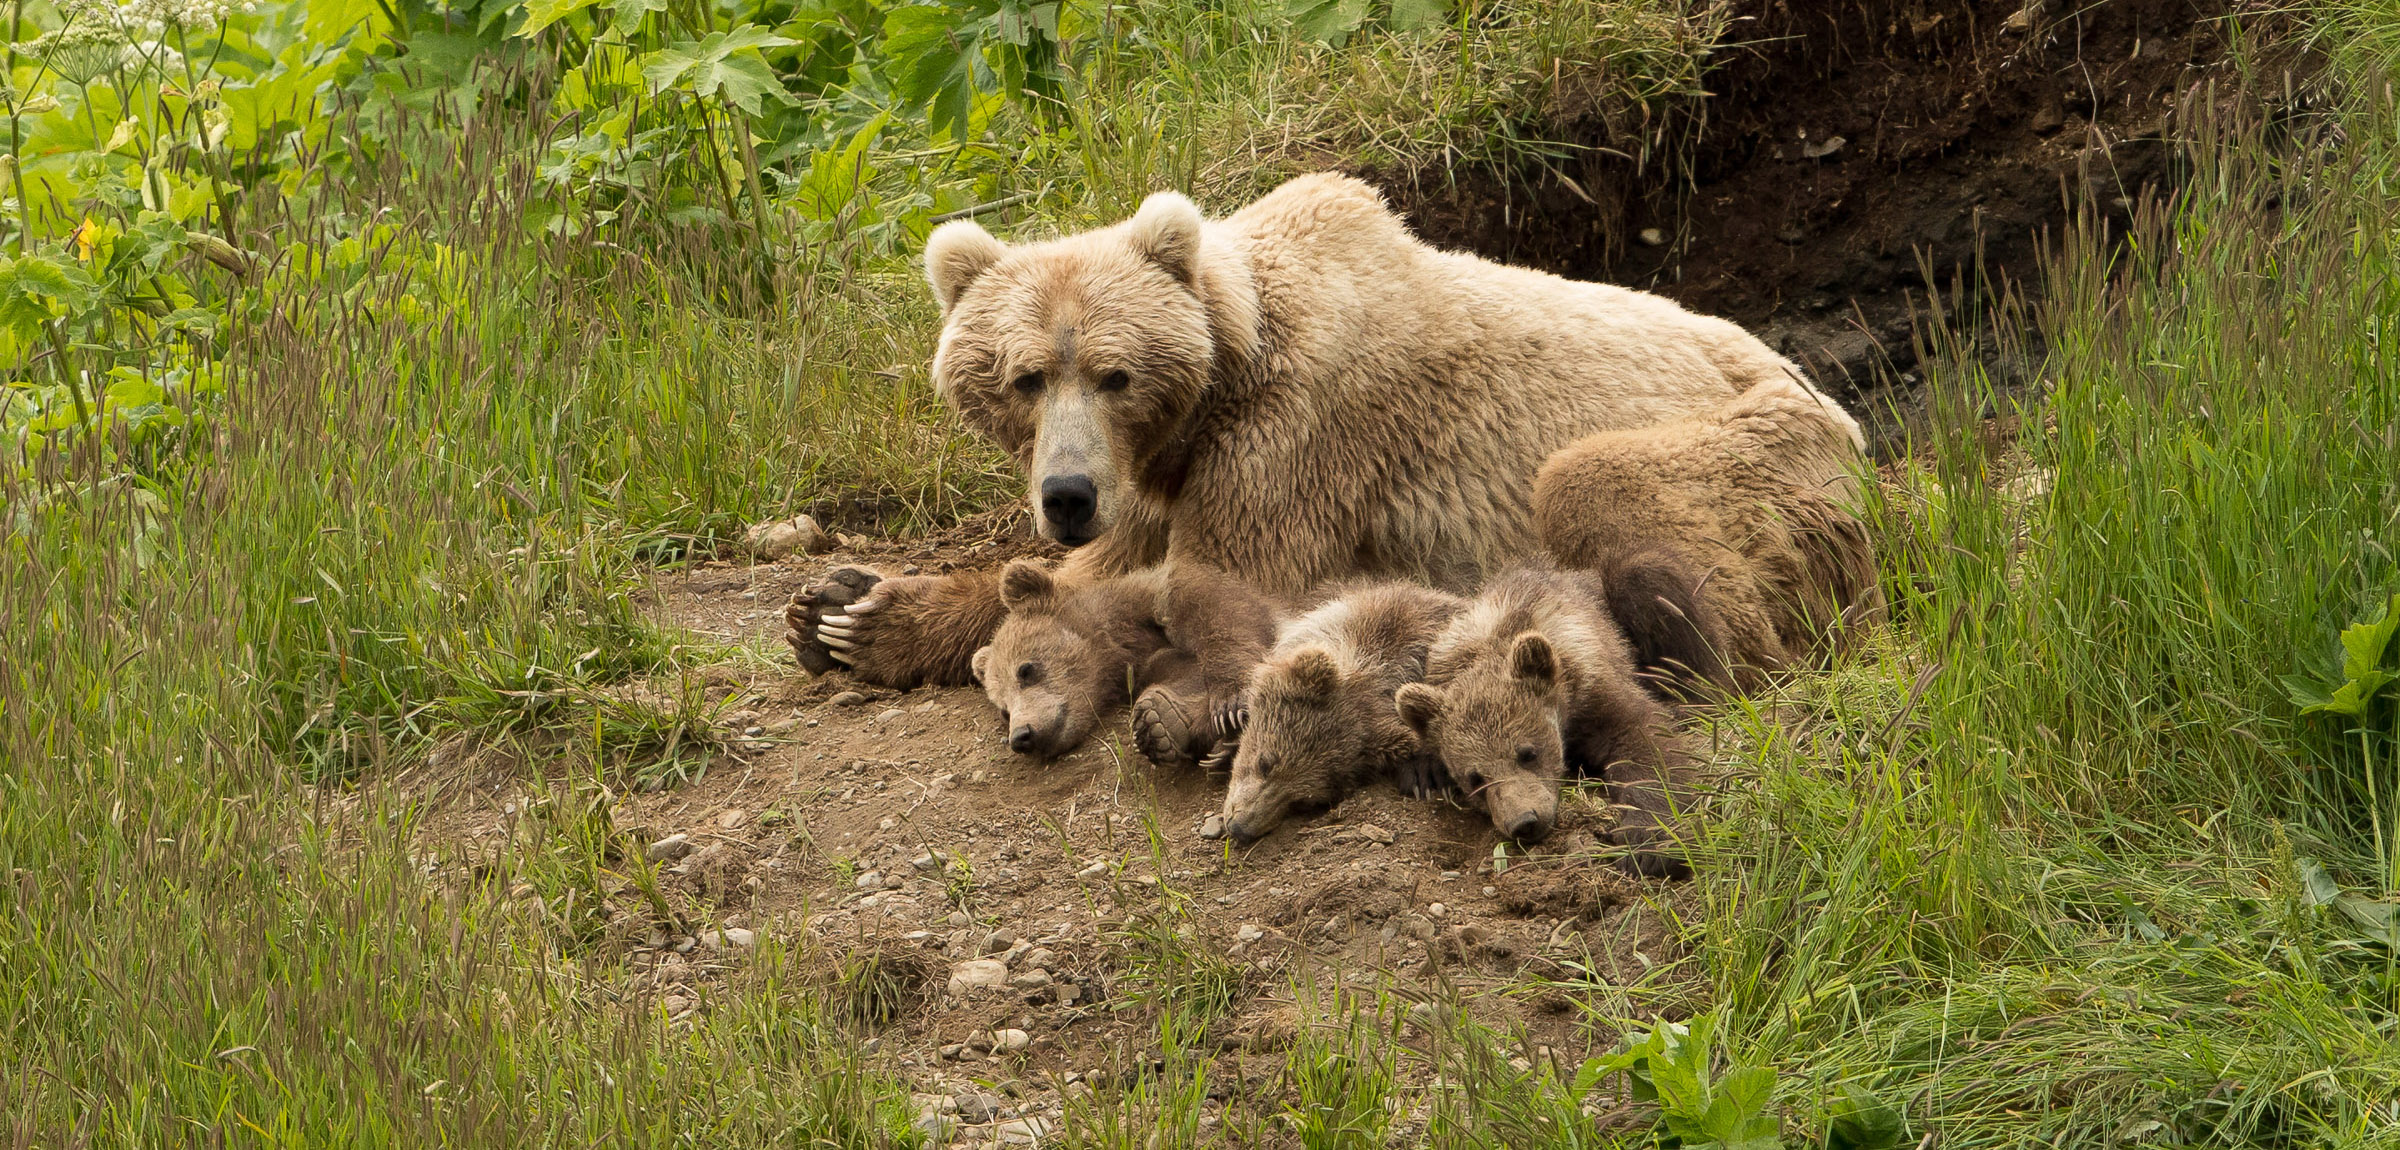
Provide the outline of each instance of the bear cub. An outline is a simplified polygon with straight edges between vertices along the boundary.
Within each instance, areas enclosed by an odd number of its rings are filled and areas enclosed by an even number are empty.
[[[1249,678],[1247,716],[1240,724],[1223,811],[1225,833],[1244,846],[1269,833],[1295,810],[1326,808],[1368,782],[1391,777],[1406,791],[1426,798],[1437,787],[1436,770],[1415,733],[1398,719],[1391,699],[1400,686],[1422,679],[1432,643],[1465,604],[1459,597],[1408,582],[1368,582],[1336,587],[1333,598],[1289,623]]]
[[[1680,877],[1686,870],[1666,849],[1675,775],[1690,758],[1665,706],[1643,688],[1631,649],[1608,611],[1606,589],[1595,573],[1527,567],[1497,576],[1443,631],[1431,648],[1424,682],[1402,685],[1394,696],[1396,714],[1438,757],[1455,785],[1486,809],[1498,830],[1521,842],[1540,841],[1557,821],[1560,787],[1569,775],[1604,777],[1622,811],[1615,838],[1635,850],[1621,865],[1637,874]]]
[[[1104,712],[1139,692],[1135,713],[1135,743],[1159,766],[1189,765],[1212,753],[1235,712],[1246,675],[1272,645],[1276,615],[1274,601],[1214,569],[1188,562],[1071,586],[1040,563],[1019,559],[1001,573],[1001,599],[1009,610],[989,645],[975,652],[971,664],[988,697],[1006,718],[1012,750],[1048,759],[1071,752],[1087,738]]]

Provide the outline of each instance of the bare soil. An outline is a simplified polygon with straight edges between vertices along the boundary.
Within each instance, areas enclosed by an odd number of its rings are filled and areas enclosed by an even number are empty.
[[[1619,125],[1579,116],[1571,91],[1563,90],[1549,134],[1593,149],[1557,170],[1493,174],[1447,187],[1391,188],[1419,230],[1435,241],[1566,275],[1653,289],[1700,311],[1738,321],[1801,362],[1888,441],[1919,412],[1917,324],[1929,302],[1927,284],[1968,289],[1943,307],[1983,307],[2003,284],[2038,295],[2042,252],[2085,210],[2094,224],[2121,224],[2142,199],[2171,189],[2180,172],[2172,128],[2181,109],[2207,100],[2228,71],[2227,44],[2237,21],[2254,32],[2274,16],[2250,0],[1865,0],[1859,3],[1737,0],[1730,55],[1709,74],[1706,107],[1678,113],[1698,124],[1668,158],[1634,171]],[[1980,353],[2004,385],[2027,385],[2024,358],[1988,347]]]

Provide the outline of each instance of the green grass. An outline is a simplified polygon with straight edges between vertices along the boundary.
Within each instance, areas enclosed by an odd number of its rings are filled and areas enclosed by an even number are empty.
[[[0,1127],[12,1144],[912,1144],[904,1083],[856,1050],[860,1025],[895,1008],[879,965],[772,940],[682,1022],[628,993],[600,903],[642,897],[605,803],[705,732],[702,700],[637,706],[603,689],[642,676],[663,687],[724,652],[681,649],[634,606],[644,575],[766,514],[805,508],[859,529],[913,530],[1011,498],[1004,462],[942,415],[924,379],[934,315],[898,244],[815,250],[766,293],[710,233],[659,230],[630,253],[514,227],[508,210],[532,129],[500,113],[462,129],[430,125],[315,197],[256,209],[326,260],[287,263],[226,337],[227,391],[197,450],[137,482],[56,457],[0,478]],[[2392,954],[2310,878],[2371,899],[2389,892],[2370,817],[2397,780],[2337,727],[2295,713],[2281,676],[2326,671],[2336,632],[2400,586],[2400,263],[2391,213],[2399,115],[2373,77],[2391,74],[2400,15],[2365,3],[2320,17],[2329,100],[2274,124],[2196,119],[2190,191],[2115,246],[2073,238],[2031,318],[2049,349],[2042,400],[2005,456],[1964,425],[1940,425],[1878,511],[1900,623],[1873,648],[1720,720],[1732,779],[1714,809],[1683,966],[1631,987],[1557,980],[1603,1027],[1702,1008],[1719,1019],[1717,1063],[1767,1066],[1789,1142],[1821,1141],[1846,1098],[1871,1097],[1900,1115],[1903,1145],[2387,1145],[2400,1140],[2400,987]],[[1711,9],[1582,0],[1569,18],[1525,4],[1480,8],[1465,34],[1308,46],[1261,9],[1157,3],[1132,10],[1150,36],[1098,61],[1070,115],[1023,155],[989,142],[928,162],[980,196],[1035,190],[1031,230],[1105,220],[1165,183],[1232,204],[1284,173],[1336,157],[1414,180],[1557,162],[1545,116],[1656,117],[1655,163],[1685,147]],[[1161,916],[1119,939],[1167,1069],[1071,1111],[1072,1145],[1227,1144],[1569,1146],[1641,1141],[1654,1111],[1598,1131],[1559,1068],[1513,1064],[1522,1044],[1449,1004],[1413,1030],[1399,994],[1321,993],[1274,1096],[1202,1130],[1214,1028],[1243,992],[1238,970]],[[420,800],[396,781],[459,733],[566,752],[491,872],[458,857],[419,858]],[[1962,359],[1934,371],[1947,411],[1979,410],[1985,383]],[[332,222],[382,216],[389,242],[346,251]],[[1606,63],[1623,83],[1579,97],[1551,86]],[[866,988],[826,1006],[828,970]]]

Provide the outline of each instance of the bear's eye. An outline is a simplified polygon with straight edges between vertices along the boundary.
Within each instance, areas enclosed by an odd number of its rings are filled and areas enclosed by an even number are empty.
[[[1257,768],[1260,778],[1271,777],[1275,764],[1272,757],[1262,755],[1257,761]]]
[[[1122,370],[1112,370],[1103,375],[1099,382],[1100,391],[1109,392],[1121,391],[1129,385],[1130,379],[1129,374]]]
[[[1536,764],[1539,757],[1538,750],[1530,745],[1521,745],[1516,752],[1516,763],[1522,767],[1530,767]]]
[[[1020,664],[1016,670],[1016,679],[1021,686],[1031,686],[1040,682],[1042,676],[1041,669],[1036,663],[1028,661]]]
[[[1031,395],[1039,393],[1044,385],[1044,374],[1038,371],[1030,371],[1018,374],[1012,382],[1012,387],[1021,394]]]

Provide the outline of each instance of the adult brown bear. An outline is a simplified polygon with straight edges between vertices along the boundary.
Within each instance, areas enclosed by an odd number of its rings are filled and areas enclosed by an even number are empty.
[[[928,238],[927,274],[945,315],[933,381],[966,422],[1016,455],[1043,535],[1077,549],[1059,571],[1068,582],[1120,573],[1188,556],[1286,595],[1338,576],[1399,577],[1462,593],[1539,549],[1530,500],[1536,469],[1563,445],[1597,432],[1650,426],[1710,411],[1766,379],[1804,380],[1796,367],[1735,325],[1635,290],[1569,280],[1434,249],[1415,239],[1369,186],[1344,176],[1299,177],[1224,220],[1206,221],[1189,199],[1168,192],[1149,197],[1129,222],[1048,242],[1009,246],[970,222],[949,223]],[[867,682],[896,686],[969,682],[971,658],[1004,617],[997,572],[899,578],[848,567],[797,597],[787,612],[793,646],[811,671],[845,663]],[[1858,445],[1855,421],[1818,395]]]

